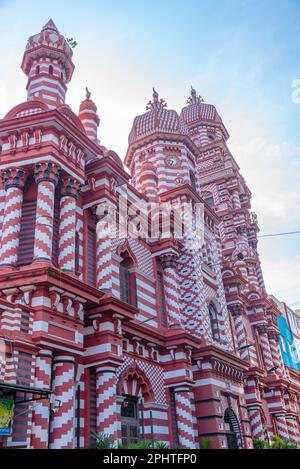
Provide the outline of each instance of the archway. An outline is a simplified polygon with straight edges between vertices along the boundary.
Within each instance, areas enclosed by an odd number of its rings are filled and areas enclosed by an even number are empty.
[[[132,443],[136,443],[141,439],[145,439],[145,420],[144,403],[150,402],[154,402],[154,394],[149,380],[141,369],[136,365],[127,367],[119,378],[117,389],[118,395],[121,401],[120,406],[121,433],[122,443],[128,445]]]
[[[226,408],[224,415],[224,419],[226,432],[227,444],[228,449],[242,449],[243,445],[242,435],[240,425],[235,413],[231,408]]]

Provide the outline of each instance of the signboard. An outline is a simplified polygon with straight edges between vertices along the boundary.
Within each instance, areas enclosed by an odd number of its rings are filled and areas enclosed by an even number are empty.
[[[10,399],[0,399],[0,435],[9,435],[12,433],[13,411],[14,413],[14,401]]]

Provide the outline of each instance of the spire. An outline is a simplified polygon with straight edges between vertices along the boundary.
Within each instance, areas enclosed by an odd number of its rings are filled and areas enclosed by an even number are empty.
[[[97,132],[100,121],[99,117],[97,113],[97,107],[91,99],[91,93],[87,86],[85,89],[86,94],[86,98],[80,105],[79,112],[78,116],[84,128],[87,135],[90,139],[94,141],[98,141]]]
[[[187,104],[191,104],[202,103],[204,101],[202,97],[203,96],[198,95],[198,97],[195,89],[194,89],[192,85],[191,84],[191,89],[190,96],[187,101]]]
[[[44,27],[43,26],[42,31],[47,30],[52,30],[56,32],[57,33],[59,33],[58,29],[55,24],[53,20],[52,19],[51,17]]]
[[[153,101],[150,100],[147,104],[146,109],[147,110],[156,111],[162,109],[168,105],[162,97],[159,101],[159,95],[153,86],[153,91],[152,98],[153,96]]]
[[[67,89],[67,85],[70,81],[73,73],[74,67],[72,60],[73,51],[64,36],[60,34],[53,20],[49,20],[38,34],[29,37],[24,54],[22,64],[22,70],[28,76],[27,91],[27,101],[38,99],[46,103],[50,109],[57,108],[65,103],[65,96]]]

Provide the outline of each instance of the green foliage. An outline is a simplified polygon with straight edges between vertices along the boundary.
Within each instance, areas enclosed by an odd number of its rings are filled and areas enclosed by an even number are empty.
[[[254,440],[253,445],[254,443],[254,449],[298,449],[298,446],[292,443],[287,440],[283,440],[279,437],[275,435],[272,443],[267,442],[263,440]]]
[[[203,449],[211,449],[212,447],[212,442],[210,438],[201,438],[200,441],[200,448]]]
[[[116,447],[119,449],[168,449],[168,445],[165,443],[156,440],[152,440],[150,439],[148,440],[142,440],[136,443],[133,443],[129,445],[120,444]]]
[[[92,448],[97,449],[168,449],[168,445],[166,443],[156,440],[148,439],[142,440],[136,443],[133,443],[129,445],[121,444],[116,444],[110,437],[110,436],[102,432],[98,433],[93,431],[92,433],[94,441]]]
[[[93,431],[92,434],[95,441],[92,446],[93,448],[98,449],[113,449],[115,448],[115,444],[113,440],[110,437],[110,436],[104,433],[103,432],[99,433]]]

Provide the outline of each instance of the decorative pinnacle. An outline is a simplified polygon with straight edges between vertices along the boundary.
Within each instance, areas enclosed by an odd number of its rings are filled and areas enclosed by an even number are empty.
[[[152,98],[153,96],[153,101],[150,100],[147,104],[146,109],[147,110],[157,110],[162,109],[168,105],[162,97],[159,101],[159,95],[153,86],[153,91]]]
[[[187,104],[191,104],[202,103],[204,101],[202,97],[203,96],[198,95],[198,97],[195,89],[194,89],[192,85],[191,86],[191,92],[190,96],[187,101]]]
[[[91,97],[91,93],[88,88],[87,86],[86,88],[86,99],[88,99],[88,101]]]

